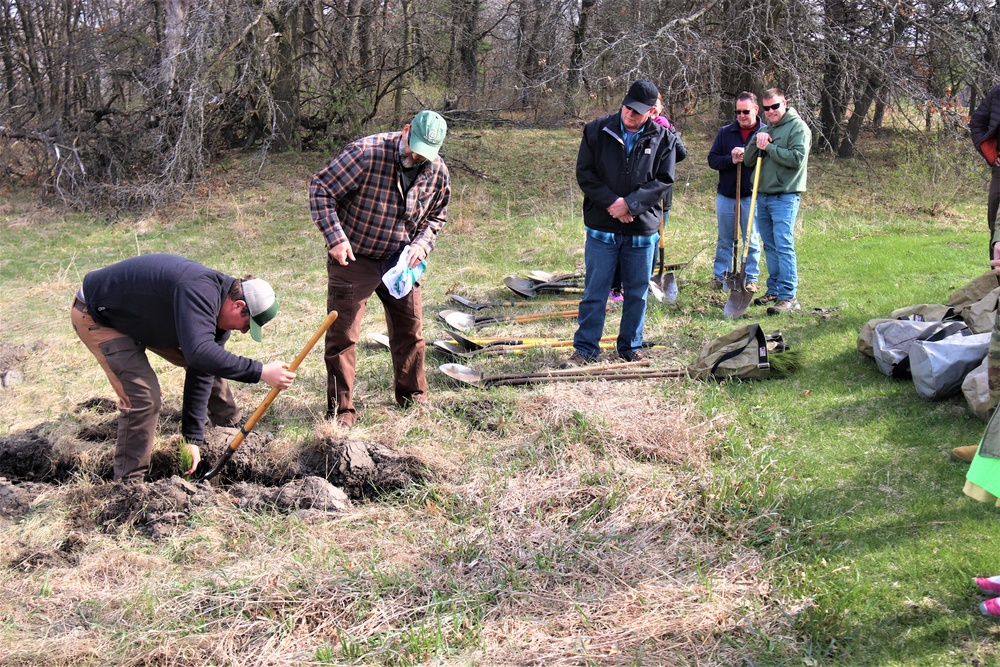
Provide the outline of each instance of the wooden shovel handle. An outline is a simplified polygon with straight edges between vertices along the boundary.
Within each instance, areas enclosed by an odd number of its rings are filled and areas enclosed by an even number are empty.
[[[267,395],[252,414],[240,427],[239,432],[235,435],[222,459],[202,478],[203,481],[209,480],[216,475],[239,447],[256,424],[266,412],[282,389],[273,386]],[[287,367],[289,371],[295,372],[307,355],[338,317],[338,311],[330,311],[319,328],[312,336],[300,352]]]

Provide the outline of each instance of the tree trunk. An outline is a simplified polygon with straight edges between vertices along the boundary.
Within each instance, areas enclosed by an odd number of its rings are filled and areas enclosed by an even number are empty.
[[[289,0],[278,6],[279,13],[268,16],[276,34],[275,68],[271,86],[274,105],[273,132],[273,149],[279,152],[299,148],[300,84],[300,74],[298,57],[302,49],[301,30],[301,8],[297,0]]]

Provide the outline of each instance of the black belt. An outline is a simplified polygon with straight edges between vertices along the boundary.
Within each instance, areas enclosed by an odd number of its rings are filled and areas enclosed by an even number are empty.
[[[85,301],[81,298],[82,294],[79,290],[74,299],[73,308],[81,312],[86,312],[87,309]]]

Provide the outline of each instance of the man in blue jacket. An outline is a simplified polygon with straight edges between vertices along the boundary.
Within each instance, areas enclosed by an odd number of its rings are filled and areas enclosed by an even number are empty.
[[[159,383],[146,355],[147,349],[186,370],[181,429],[194,463],[184,474],[193,474],[198,465],[207,415],[217,425],[236,426],[242,418],[225,378],[252,383],[262,380],[272,387],[287,388],[296,376],[281,362],[264,363],[230,353],[223,348],[233,330],[250,333],[256,342],[262,340],[261,327],[276,315],[277,303],[271,285],[258,278],[235,279],[184,257],[159,253],[130,258],[87,274],[70,310],[75,331],[102,366],[118,397],[120,410],[114,465],[114,480],[142,480],[149,466],[161,401]]]
[[[759,272],[760,238],[756,228],[752,230],[750,238],[746,239],[751,200],[754,166],[742,167],[739,196],[737,192],[737,169],[742,165],[745,146],[760,128],[762,124],[758,116],[759,110],[756,95],[750,92],[742,92],[737,96],[735,104],[736,121],[721,127],[708,154],[708,162],[711,168],[719,172],[716,205],[718,232],[716,252],[711,287],[717,290],[722,288],[726,271],[731,271],[735,243],[734,234],[736,197],[740,196],[741,238],[750,245],[747,250],[745,290],[756,293]]]
[[[676,136],[653,121],[658,93],[655,85],[646,79],[632,83],[622,102],[620,111],[588,123],[584,129],[577,162],[577,181],[584,195],[583,216],[586,230],[585,259],[586,273],[584,293],[579,307],[578,328],[574,337],[574,352],[562,367],[578,366],[596,361],[600,353],[599,341],[603,334],[607,302],[616,268],[620,269],[624,298],[620,328],[616,346],[618,355],[626,361],[640,361],[648,289],[654,250],[657,240],[662,197],[675,176]]]

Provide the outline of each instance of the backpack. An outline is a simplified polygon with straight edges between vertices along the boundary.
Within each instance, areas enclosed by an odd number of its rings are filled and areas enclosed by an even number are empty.
[[[740,327],[723,336],[709,342],[704,346],[696,360],[688,368],[688,374],[695,379],[723,379],[733,377],[744,379],[765,379],[772,375],[772,355],[789,349],[779,330],[768,335],[764,333],[759,324],[754,323]]]
[[[923,322],[908,320],[891,320],[877,325],[874,330],[873,345],[873,355],[881,372],[896,379],[907,379],[911,378],[909,351],[916,341],[938,341],[952,335],[967,335],[971,333],[968,326],[962,321]]]

